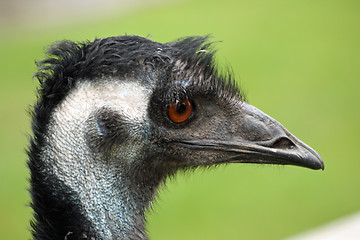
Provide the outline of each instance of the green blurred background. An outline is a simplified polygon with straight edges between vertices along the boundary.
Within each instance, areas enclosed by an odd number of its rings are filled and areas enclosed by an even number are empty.
[[[278,120],[298,137],[318,151],[325,163],[325,171],[316,171],[295,167],[265,166],[236,164],[218,167],[209,171],[200,169],[190,174],[179,174],[176,178],[169,180],[166,188],[162,190],[155,206],[148,214],[147,228],[152,239],[281,239],[299,233],[360,210],[360,161],[358,153],[360,129],[360,0],[230,0],[138,1],[103,1],[102,5],[89,10],[85,6],[96,1],[74,1],[69,8],[57,6],[60,1],[33,1],[16,0],[19,6],[2,4],[0,8],[0,82],[0,153],[0,239],[29,239],[30,201],[27,190],[29,174],[26,165],[27,158],[25,152],[30,131],[30,119],[27,112],[34,99],[37,82],[31,78],[36,70],[34,60],[43,58],[45,46],[57,40],[68,39],[77,41],[117,35],[132,34],[148,37],[154,41],[167,42],[183,36],[211,34],[218,50],[217,59],[220,66],[231,65],[236,77],[241,83],[251,103]]]

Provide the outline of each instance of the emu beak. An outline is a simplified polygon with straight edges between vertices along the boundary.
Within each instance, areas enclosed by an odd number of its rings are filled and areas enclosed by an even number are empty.
[[[293,165],[301,166],[313,169],[320,169],[324,170],[324,164],[319,154],[310,147],[301,141],[293,135],[277,121],[253,106],[244,102],[242,107],[244,114],[243,120],[245,120],[244,124],[242,128],[248,130],[248,137],[253,139],[257,136],[262,136],[256,141],[243,140],[242,144],[236,143],[234,141],[234,147],[238,146],[240,150],[248,151],[247,157],[241,161],[239,157],[234,157],[233,161],[236,162],[263,163]],[[228,146],[232,145],[229,141]]]
[[[247,163],[270,164],[293,165],[305,167],[312,169],[324,169],[324,164],[321,158],[317,152],[294,136],[277,121],[253,106],[246,103],[241,103],[240,111],[236,115],[232,123],[237,125],[240,130],[234,133],[226,134],[225,140],[218,140],[219,138],[210,136],[206,139],[195,139],[183,141],[180,144],[189,148],[207,152],[211,152],[215,155],[221,155],[222,160],[219,160],[220,157],[214,157],[212,161],[203,163],[204,165],[208,164],[225,163]]]

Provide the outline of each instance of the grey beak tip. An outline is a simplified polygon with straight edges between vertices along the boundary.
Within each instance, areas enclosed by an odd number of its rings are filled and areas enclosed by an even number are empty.
[[[324,163],[322,161],[320,162],[319,163],[320,166],[317,167],[317,170],[321,170],[324,171],[325,167],[324,168]]]
[[[323,163],[322,159],[320,159],[321,169],[323,172],[325,170],[324,161]]]
[[[323,172],[325,168],[324,163],[322,159],[318,153],[309,147],[308,147],[310,152],[312,153],[315,159],[314,160],[315,164],[316,163],[317,166],[318,164],[317,169],[321,169]]]
[[[322,159],[320,163],[321,165],[321,170],[324,171],[325,169],[325,167],[323,162]]]
[[[313,155],[310,159],[311,159],[310,162],[313,167],[313,169],[318,170],[322,169],[320,170],[324,171],[325,168],[324,163],[319,155],[314,151],[316,154]]]

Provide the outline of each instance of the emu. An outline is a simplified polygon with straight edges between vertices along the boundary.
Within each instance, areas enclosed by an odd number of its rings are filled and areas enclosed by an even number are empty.
[[[167,177],[178,171],[227,163],[248,163],[294,165],[315,169],[324,169],[320,155],[289,132],[277,121],[246,102],[244,96],[230,74],[221,74],[215,67],[212,46],[207,37],[189,37],[165,44],[159,43],[137,36],[120,36],[79,43],[64,41],[56,42],[48,49],[46,58],[38,63],[38,72],[34,75],[40,82],[37,99],[32,112],[32,125],[33,133],[28,151],[28,165],[31,172],[30,186],[34,216],[31,222],[33,239],[68,239],[147,239],[144,211],[149,208],[159,187]]]

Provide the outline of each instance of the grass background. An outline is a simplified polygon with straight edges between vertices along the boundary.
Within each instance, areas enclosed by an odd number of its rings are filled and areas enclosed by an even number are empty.
[[[27,144],[30,122],[27,111],[33,102],[37,83],[30,79],[36,70],[34,60],[43,58],[44,47],[58,39],[69,39],[77,41],[117,35],[132,34],[148,37],[155,41],[165,42],[174,40],[182,36],[211,34],[217,42],[219,66],[230,64],[245,90],[251,103],[278,120],[298,137],[318,151],[325,163],[325,172],[295,167],[261,166],[235,164],[219,167],[210,171],[198,170],[190,174],[180,174],[173,180],[168,181],[167,188],[162,190],[153,211],[148,213],[148,229],[151,239],[281,239],[320,225],[337,218],[360,210],[360,164],[358,152],[360,132],[360,2],[348,0],[250,0],[187,0],[150,6],[128,13],[110,15],[88,20],[66,21],[60,24],[37,27],[26,27],[18,24],[3,26],[0,33],[0,153],[0,233],[2,239],[30,239],[28,221],[31,217],[31,209],[26,206],[30,200],[27,191],[29,174],[26,165],[26,155],[24,150]]]

